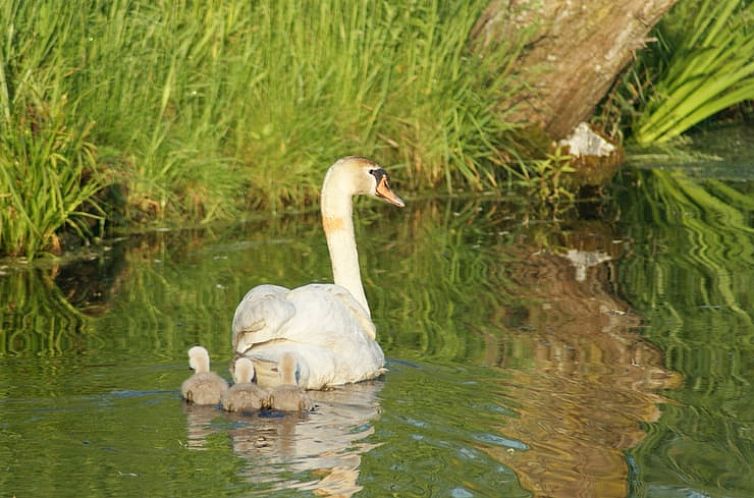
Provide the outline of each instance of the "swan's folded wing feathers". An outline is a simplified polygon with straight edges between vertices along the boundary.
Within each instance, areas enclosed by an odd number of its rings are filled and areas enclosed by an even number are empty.
[[[372,339],[376,339],[376,328],[365,310],[346,288],[336,285],[327,286],[327,290],[343,304],[353,315],[362,330]]]
[[[237,352],[241,352],[252,345],[277,338],[276,332],[295,314],[296,310],[295,306],[287,300],[288,289],[279,286],[269,285],[260,285],[248,292],[236,309],[234,316],[232,328],[233,332],[233,347]]]
[[[321,340],[332,341],[328,346],[334,346],[342,340],[341,334],[349,334],[353,333],[367,340],[374,340],[376,336],[376,329],[367,312],[346,288],[335,284],[322,284],[316,283],[292,289],[286,298],[295,305],[297,314],[304,318],[305,322],[292,327],[295,332],[305,331],[297,337],[304,342],[309,341],[302,338],[315,333]],[[331,330],[333,334],[325,334],[317,333]]]
[[[305,285],[284,293],[256,291],[249,303],[240,305],[234,323],[234,334],[238,334],[238,341],[234,340],[235,351],[242,354],[254,362],[258,385],[268,387],[277,386],[279,376],[276,368],[283,354],[290,353],[295,355],[299,371],[299,385],[308,389],[320,389],[329,385],[337,385],[369,379],[379,376],[384,372],[384,355],[374,339],[375,329],[366,310],[346,288],[333,284],[317,284]],[[291,315],[270,311],[260,313],[261,308],[286,308]],[[287,317],[285,321],[280,321],[278,326],[270,326],[269,317],[279,320],[283,316]],[[244,332],[243,326],[250,328],[253,324],[254,332]]]

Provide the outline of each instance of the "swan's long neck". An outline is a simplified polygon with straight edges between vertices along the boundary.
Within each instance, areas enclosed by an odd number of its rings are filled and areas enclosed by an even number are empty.
[[[328,173],[324,182],[321,195],[321,203],[322,219],[331,261],[334,283],[347,289],[358,302],[362,305],[368,316],[371,316],[361,280],[357,246],[354,235],[352,194],[343,178]]]

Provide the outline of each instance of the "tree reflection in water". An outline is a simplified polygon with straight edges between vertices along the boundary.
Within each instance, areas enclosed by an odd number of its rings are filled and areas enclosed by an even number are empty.
[[[624,451],[637,445],[646,435],[640,424],[657,421],[661,413],[658,405],[665,401],[657,391],[680,386],[680,375],[663,369],[661,352],[641,338],[636,331],[641,322],[612,291],[610,253],[614,259],[618,246],[609,234],[599,236],[599,227],[593,227],[564,241],[565,250],[527,252],[527,246],[516,246],[508,272],[521,298],[529,303],[522,309],[500,308],[493,321],[506,324],[511,337],[496,344],[490,337],[487,363],[508,369],[512,376],[505,381],[505,390],[517,406],[518,417],[510,419],[503,429],[505,435],[522,441],[529,447],[527,452],[493,447],[486,450],[498,460],[514,469],[524,486],[537,496],[558,497],[625,497],[629,492],[629,468]],[[573,258],[576,252],[601,255],[596,264],[582,265],[583,258]],[[528,368],[508,367],[523,355],[529,360]]]

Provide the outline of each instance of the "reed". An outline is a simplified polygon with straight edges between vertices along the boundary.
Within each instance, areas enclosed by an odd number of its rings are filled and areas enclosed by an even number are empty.
[[[662,21],[656,31],[660,41],[653,50],[645,53],[633,80],[634,96],[638,98],[642,108],[638,119],[633,126],[633,138],[641,145],[668,141],[719,112],[754,98],[754,37],[752,32],[754,16],[754,4],[739,0],[691,0],[682,2]],[[652,85],[643,84],[642,81],[653,81]]]
[[[235,218],[250,207],[270,212],[315,201],[323,170],[338,157],[354,153],[374,157],[393,169],[401,169],[402,189],[482,189],[495,186],[507,167],[502,159],[515,155],[516,140],[497,103],[514,87],[508,72],[498,70],[514,59],[521,45],[493,46],[482,59],[467,49],[468,33],[487,2],[378,2],[330,0],[319,2],[266,1],[152,2],[141,0],[75,0],[57,5],[41,2],[5,2],[0,9],[0,35],[4,40],[0,79],[0,111],[7,124],[0,131],[12,177],[26,178],[26,161],[21,143],[25,132],[20,119],[32,94],[42,107],[60,109],[61,126],[75,137],[85,137],[92,170],[125,193],[125,203],[106,204],[107,220],[174,222],[202,222]],[[40,230],[33,221],[18,217],[4,220],[8,231]],[[96,175],[81,174],[79,184],[96,192],[102,184],[87,185]],[[56,151],[69,165],[74,163],[71,150]],[[23,241],[15,245],[32,255],[41,246],[27,246]]]
[[[24,8],[19,3],[9,2],[0,7],[0,23],[4,24],[2,34],[5,41],[0,47],[0,253],[31,256],[42,250],[60,250],[59,232],[64,228],[81,236],[87,235],[103,214],[94,197],[103,185],[98,165],[98,153],[91,136],[93,123],[78,114],[80,99],[69,92],[66,82],[74,69],[66,58],[65,47],[69,41],[59,24],[66,22],[64,15],[59,18],[51,8],[39,8],[33,37],[25,37],[14,24],[6,21],[20,15]]]

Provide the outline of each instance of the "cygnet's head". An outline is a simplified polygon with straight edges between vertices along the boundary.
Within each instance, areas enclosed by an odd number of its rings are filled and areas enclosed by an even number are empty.
[[[209,372],[210,368],[210,361],[208,352],[203,346],[194,346],[188,350],[189,362],[189,367],[197,373]]]
[[[323,186],[323,197],[328,190],[336,190],[353,195],[367,195],[372,196],[399,207],[404,207],[405,203],[390,189],[388,174],[380,165],[366,158],[354,156],[341,158],[331,166],[326,174]]]
[[[245,357],[240,357],[235,362],[233,372],[233,376],[235,384],[242,383],[251,383],[255,373],[255,369],[251,360]]]

